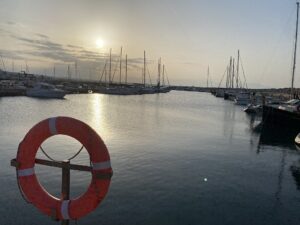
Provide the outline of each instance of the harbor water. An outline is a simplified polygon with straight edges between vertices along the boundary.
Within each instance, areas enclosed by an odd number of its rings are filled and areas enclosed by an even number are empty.
[[[172,91],[166,94],[161,94],[130,96],[113,96],[98,94],[67,95],[64,100],[46,100],[24,97],[10,97],[0,98],[0,151],[0,173],[1,179],[0,192],[0,224],[29,224],[33,225],[44,224],[58,224],[24,201],[17,186],[15,168],[10,166],[10,160],[16,157],[18,145],[30,128],[43,119],[58,116],[69,116],[84,121],[97,131],[108,147],[114,172],[109,192],[103,202],[94,212],[79,220],[77,224],[126,225],[142,224],[147,225],[194,225],[198,224],[221,225],[231,224],[256,225],[300,225],[300,172],[294,170],[300,167],[300,153],[293,143],[281,143],[276,140],[265,143],[261,141],[260,133],[252,131],[257,121],[243,112],[241,107],[206,93]],[[81,147],[80,143],[67,136],[55,136],[46,140],[42,146],[49,155],[57,160],[69,158]],[[42,185],[52,194],[59,197],[61,185],[61,170],[43,166],[36,166],[36,172]],[[75,198],[84,192],[91,179],[91,175],[86,172],[71,171],[71,197]],[[89,165],[89,156],[84,150],[71,163]],[[39,150],[37,157],[46,158]]]

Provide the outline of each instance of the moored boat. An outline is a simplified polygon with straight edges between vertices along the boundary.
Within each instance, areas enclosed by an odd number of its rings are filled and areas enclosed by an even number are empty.
[[[263,114],[262,119],[264,127],[272,127],[272,128],[276,127],[276,130],[286,130],[290,132],[294,135],[293,138],[300,132],[300,99],[292,99],[282,104],[276,105],[269,104],[263,106]],[[298,30],[299,8],[299,2],[297,2],[297,14],[295,38],[294,48],[293,61],[292,79],[291,88],[291,92],[290,94],[291,98],[296,94],[294,91],[294,79],[296,64],[297,40]]]
[[[241,93],[237,93],[235,99],[236,100],[234,100],[237,105],[247,105],[249,104],[251,100],[250,97],[250,93],[248,92],[239,92]]]
[[[224,98],[224,96],[225,90],[223,89],[217,89],[215,93],[215,94],[216,97],[220,97]]]
[[[264,126],[275,127],[277,128],[275,129],[288,129],[292,131],[297,135],[300,131],[300,110],[299,112],[300,100],[298,106],[286,104],[281,105],[277,106],[273,105],[264,105],[263,108],[263,114],[262,119]],[[294,109],[296,110],[291,110]]]
[[[255,114],[263,112],[262,111],[262,105],[248,104],[246,108],[245,107],[244,112],[251,114]]]
[[[170,92],[171,88],[170,90],[170,87],[166,86],[160,86],[159,89],[158,88],[156,92],[159,93],[165,93]]]
[[[66,94],[67,93],[63,90],[57,88],[53,85],[46,83],[37,83],[31,88],[26,91],[26,95],[30,97],[45,98],[56,98],[63,99]]]
[[[300,146],[300,134],[299,132],[295,139],[295,143],[299,148]]]
[[[136,95],[141,94],[140,92],[141,88],[140,87],[132,86],[126,86],[128,87],[122,86],[118,86],[110,87],[100,86],[94,89],[94,91],[98,93],[112,95]]]
[[[18,82],[10,80],[1,80],[0,83],[0,97],[5,96],[21,96],[25,95],[26,91],[26,88],[22,82]]]

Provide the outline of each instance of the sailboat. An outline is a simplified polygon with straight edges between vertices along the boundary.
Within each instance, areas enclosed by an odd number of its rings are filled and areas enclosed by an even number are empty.
[[[247,89],[246,79],[244,74],[244,82],[242,82],[242,80],[239,75],[239,68],[241,64],[243,70],[243,66],[240,59],[240,52],[238,49],[237,56],[237,61],[232,57],[230,57],[229,63],[223,75],[215,94],[216,97],[224,97],[225,100],[230,100],[234,101],[238,105],[245,105],[249,104],[250,100],[250,93]],[[226,81],[225,88],[221,88],[221,84],[225,75],[226,75]]]
[[[163,67],[162,80],[162,85],[160,87],[160,93],[166,93],[170,91],[171,90],[169,86],[169,82],[168,78],[165,73],[165,66],[163,63]],[[165,83],[165,79],[166,79],[168,83],[168,87]]]
[[[167,78],[165,74],[165,65],[163,65],[163,68],[162,77],[161,76],[161,57],[158,62],[158,78],[157,82],[156,93],[166,93],[170,91],[170,90],[169,86],[166,86],[165,83],[165,77]],[[161,78],[162,78],[162,83],[161,82]]]
[[[153,87],[151,86],[153,85],[147,86],[146,81],[146,51],[144,51],[144,64],[142,76],[143,87],[139,90],[140,94],[152,94],[156,93],[156,89]]]
[[[297,2],[297,14],[296,27],[295,40],[293,60],[292,80],[291,89],[291,98],[290,100],[280,105],[263,105],[263,112],[262,121],[264,127],[277,127],[279,131],[285,129],[292,133],[295,137],[300,131],[300,100],[296,99],[292,99],[294,95],[294,79],[296,60],[297,42],[298,30],[299,8],[299,2]]]

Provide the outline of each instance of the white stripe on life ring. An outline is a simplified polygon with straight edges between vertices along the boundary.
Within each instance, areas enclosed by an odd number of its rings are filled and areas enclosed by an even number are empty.
[[[61,214],[64,220],[66,220],[70,219],[69,214],[69,204],[70,200],[64,200],[62,201],[61,210]]]
[[[93,170],[100,170],[107,169],[111,168],[111,164],[110,161],[103,161],[105,162],[93,163],[92,161],[92,166]]]
[[[54,118],[50,118],[49,121],[49,125],[50,133],[53,135],[57,134],[56,123],[56,117],[52,117]]]
[[[35,173],[34,168],[27,168],[29,169],[25,169],[19,170],[17,171],[18,177],[29,176],[34,174]]]

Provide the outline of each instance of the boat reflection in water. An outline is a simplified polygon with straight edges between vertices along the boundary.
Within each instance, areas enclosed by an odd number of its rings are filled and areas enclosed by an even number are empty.
[[[300,158],[299,160],[294,162],[290,167],[290,170],[295,181],[296,187],[297,185],[297,190],[299,190],[300,192]]]
[[[277,180],[277,189],[275,193],[275,197],[277,201],[281,204],[282,185],[285,178],[284,176],[284,172],[286,168],[290,171],[295,183],[297,190],[300,191],[300,148],[295,143],[295,138],[299,132],[299,128],[292,129],[291,127],[284,127],[284,126],[279,129],[278,126],[273,126],[269,123],[265,123],[261,122],[257,123],[257,118],[251,114],[250,118],[250,128],[254,136],[259,136],[257,148],[257,154],[260,154],[267,150],[278,150],[280,155],[279,160],[279,166]],[[298,160],[292,159],[292,161],[288,161],[289,155],[299,155]]]
[[[276,129],[272,126],[267,125],[263,124],[264,125],[259,125],[261,126],[260,135],[260,139],[259,143],[262,145],[268,145],[275,146],[286,147],[293,150],[296,150],[295,143],[295,138],[299,132],[298,129],[293,129],[289,127],[281,127],[280,129]]]

